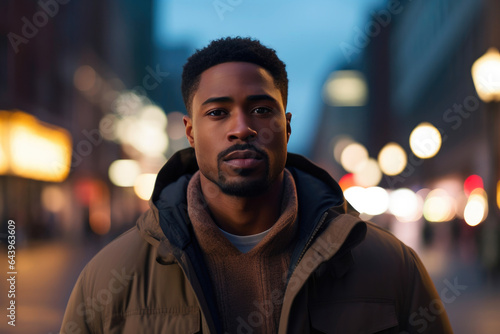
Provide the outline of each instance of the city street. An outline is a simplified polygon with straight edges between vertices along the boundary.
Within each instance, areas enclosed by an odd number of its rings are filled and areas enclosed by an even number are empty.
[[[1,294],[1,314],[0,333],[44,334],[59,333],[59,327],[61,323],[65,307],[73,286],[80,272],[84,265],[98,249],[97,244],[80,245],[78,246],[60,243],[42,243],[19,249],[16,254],[16,267],[17,271],[15,300],[16,306],[16,316],[15,327],[8,325],[7,311],[5,303],[8,289],[5,278],[1,280],[0,288]],[[2,267],[7,269],[5,253],[2,249],[2,261],[6,264]],[[2,270],[2,277],[6,276],[6,271]]]
[[[244,240],[260,240],[258,235],[298,207],[298,221],[310,220],[310,231],[300,222],[304,237],[338,227],[324,217],[315,226],[307,216],[342,199],[363,218],[387,230],[418,254],[438,292],[408,311],[411,292],[420,293],[421,264],[391,275],[379,266],[359,280],[375,284],[358,298],[384,300],[384,307],[372,302],[365,309],[377,308],[388,317],[392,315],[386,299],[401,307],[401,333],[424,334],[445,310],[455,334],[500,334],[500,19],[500,0],[420,1],[404,0],[302,1],[226,0],[206,1],[20,0],[0,2],[0,91],[0,334],[59,334],[66,305],[80,272],[98,251],[135,222],[153,200],[160,211],[161,226],[170,243],[200,250],[199,257],[213,258],[211,252],[179,232],[196,231],[196,216],[209,214],[216,225]],[[284,288],[276,268],[257,256],[260,272],[248,264],[207,263],[209,275],[194,260],[195,270],[203,285],[211,273],[217,293],[208,293],[209,306],[224,304],[218,332],[239,332],[244,324],[239,320],[253,317],[251,295],[259,299]],[[164,286],[148,276],[134,281],[127,296],[147,294],[148,315],[183,306],[182,299],[159,297]],[[150,332],[171,326],[181,333],[185,318],[148,316],[129,297],[125,315],[140,312],[134,332]],[[338,281],[331,284],[345,290],[326,299],[349,298],[348,303],[362,303],[354,294],[369,286],[346,275],[352,288]],[[337,312],[318,316],[334,323],[323,331],[349,324],[380,326],[366,316],[360,324]],[[324,297],[330,288],[321,268],[310,280],[319,283],[314,295]],[[108,298],[111,285],[85,292],[85,302],[95,308],[93,297]],[[303,248],[279,241],[276,254],[285,261],[287,252],[304,255]],[[381,260],[400,255],[405,265],[414,261],[406,252],[372,253],[369,240],[366,249]],[[90,270],[95,282],[105,283],[108,260]],[[361,270],[374,268],[377,261],[359,261],[365,254],[362,246],[354,262]],[[309,323],[293,316],[292,307],[288,327],[316,325],[315,312]],[[189,196],[196,180],[203,204],[200,211]],[[269,276],[268,285],[237,279],[241,275],[250,281]],[[165,276],[178,273],[167,268],[159,281],[173,283]],[[269,333],[274,328],[270,318],[262,322]],[[142,263],[135,246],[132,241],[129,251]],[[385,290],[390,275],[400,281]],[[396,322],[381,316],[378,320],[392,327]],[[121,317],[114,308],[106,319]],[[293,183],[280,169],[289,168]],[[194,224],[183,224],[188,217]]]
[[[7,291],[6,280],[2,279],[1,289],[2,295],[0,333],[45,334],[53,334],[58,333],[66,303],[74,283],[80,271],[88,260],[97,252],[100,246],[96,243],[73,245],[61,243],[42,243],[17,251],[16,313],[16,328],[7,325],[5,297]],[[442,299],[446,299],[445,306],[456,334],[496,334],[500,325],[499,309],[500,305],[500,289],[492,284],[488,285],[479,275],[477,266],[460,264],[430,251],[423,254],[422,258],[429,270]],[[453,265],[441,265],[444,263],[456,263]],[[455,291],[451,287],[455,284]],[[6,254],[1,254],[4,259]]]

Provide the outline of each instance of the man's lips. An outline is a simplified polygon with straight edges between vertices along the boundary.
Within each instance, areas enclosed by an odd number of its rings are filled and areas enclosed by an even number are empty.
[[[224,162],[225,161],[239,159],[251,159],[262,160],[262,155],[256,151],[252,150],[237,150],[230,153],[223,157]]]
[[[239,168],[254,168],[263,162],[263,158],[261,154],[253,150],[238,150],[230,153],[223,157],[223,161],[227,164],[234,167]]]

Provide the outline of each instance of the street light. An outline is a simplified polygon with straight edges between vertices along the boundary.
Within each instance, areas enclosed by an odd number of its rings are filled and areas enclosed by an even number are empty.
[[[500,54],[498,50],[492,47],[481,57],[475,61],[472,67],[472,76],[476,90],[480,98],[486,103],[495,101],[500,103]]]
[[[497,204],[497,184],[499,181],[499,146],[498,125],[500,97],[500,54],[497,49],[492,47],[482,56],[474,62],[471,70],[475,88],[481,100],[486,103],[487,111],[487,129],[488,143],[490,147],[490,176],[487,188],[488,195],[489,219],[489,224],[486,223],[484,232],[485,240],[485,261],[490,268],[498,269],[500,262],[499,256],[500,252],[498,247],[499,239],[499,208]]]

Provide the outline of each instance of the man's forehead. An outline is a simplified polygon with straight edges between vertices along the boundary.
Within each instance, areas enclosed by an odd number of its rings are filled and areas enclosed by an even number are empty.
[[[207,79],[213,80],[230,76],[234,76],[244,78],[252,78],[250,79],[260,78],[264,80],[270,80],[274,83],[273,77],[271,75],[266,69],[259,65],[253,63],[247,62],[225,62],[213,66],[207,69],[201,73],[200,80]]]
[[[204,71],[201,75],[199,84],[194,95],[199,95],[226,94],[239,88],[243,87],[254,91],[250,94],[270,94],[271,92],[280,94],[276,87],[274,80],[268,71],[256,64],[243,62],[229,62],[216,65]]]

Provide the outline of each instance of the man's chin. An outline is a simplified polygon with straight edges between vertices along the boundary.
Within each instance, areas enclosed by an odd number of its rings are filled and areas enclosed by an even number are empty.
[[[227,195],[237,197],[255,197],[261,195],[266,192],[269,188],[269,183],[264,180],[257,180],[249,182],[219,182],[218,185],[222,192]]]

